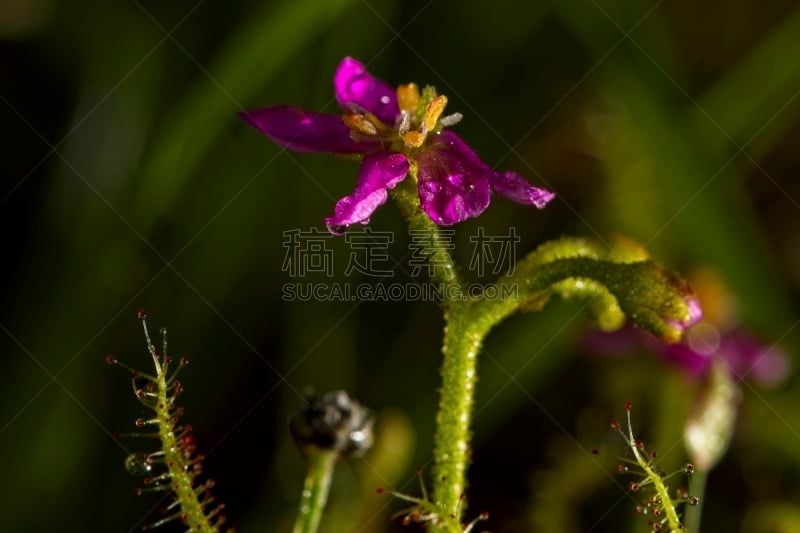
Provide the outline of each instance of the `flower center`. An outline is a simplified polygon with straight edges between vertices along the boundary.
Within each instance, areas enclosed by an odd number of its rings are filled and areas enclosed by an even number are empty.
[[[435,88],[427,86],[421,92],[415,83],[398,86],[397,93],[397,100],[400,113],[394,125],[385,124],[373,114],[368,112],[343,115],[342,120],[350,130],[350,136],[354,141],[367,140],[379,140],[388,145],[393,150],[410,155],[422,148],[428,135],[440,132],[443,128],[451,126],[460,121],[463,116],[459,113],[442,116],[448,100],[446,96],[436,94]]]

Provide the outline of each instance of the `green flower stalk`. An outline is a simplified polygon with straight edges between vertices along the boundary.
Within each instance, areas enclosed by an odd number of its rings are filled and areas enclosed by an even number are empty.
[[[290,425],[291,432],[298,446],[306,458],[308,465],[308,471],[304,484],[294,529],[294,533],[313,533],[318,530],[327,500],[336,463],[341,456],[361,456],[372,446],[374,419],[371,412],[349,397],[344,390],[330,392],[322,396],[308,398],[307,405],[293,416]]]
[[[293,529],[294,533],[313,533],[317,531],[325,508],[336,463],[339,457],[337,452],[315,449],[307,453],[308,472],[304,484],[298,511],[298,515]]]

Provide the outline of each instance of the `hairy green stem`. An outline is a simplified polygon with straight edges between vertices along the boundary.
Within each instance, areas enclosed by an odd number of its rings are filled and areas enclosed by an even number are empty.
[[[491,326],[487,321],[474,320],[469,303],[453,304],[446,314],[446,323],[443,348],[444,360],[441,372],[443,381],[436,419],[436,430],[434,444],[434,472],[433,493],[434,501],[443,511],[459,520],[466,484],[466,472],[471,454],[471,422],[477,373],[477,360],[483,341]]]
[[[465,300],[451,300],[443,302],[445,309],[445,329],[443,346],[442,385],[436,420],[436,429],[434,439],[434,458],[433,503],[445,514],[454,518],[456,523],[460,522],[461,503],[466,486],[466,471],[469,464],[470,448],[470,428],[477,371],[477,357],[485,337],[492,325],[485,320],[476,319],[471,312],[472,302]],[[419,207],[415,178],[402,183],[392,193],[411,230],[430,236],[431,247],[423,252],[434,267],[433,281],[458,287],[456,294],[466,294],[448,247],[437,225]],[[434,524],[434,530],[447,526]],[[453,294],[450,290],[444,292],[448,295]],[[412,178],[415,173],[412,167]]]
[[[415,170],[412,166],[410,178],[403,181],[393,190],[393,196],[402,214],[409,224],[409,229],[417,235],[424,239],[424,245],[419,247],[420,251],[432,265],[432,277],[433,281],[444,284],[462,287],[458,272],[449,250],[447,239],[441,233],[439,228],[419,206],[419,200],[416,185]],[[463,291],[457,291],[463,294]]]
[[[433,266],[433,281],[454,286],[460,296],[443,302],[445,310],[445,327],[443,349],[442,382],[434,436],[433,503],[442,515],[441,521],[432,521],[433,531],[451,531],[450,519],[460,524],[467,485],[466,474],[471,454],[471,424],[477,378],[477,359],[485,338],[492,327],[524,305],[540,308],[554,290],[571,296],[594,297],[607,307],[613,306],[619,314],[620,308],[639,324],[664,337],[675,336],[677,328],[664,321],[667,316],[685,317],[688,312],[683,293],[671,286],[676,283],[667,273],[649,261],[616,257],[617,261],[601,260],[605,252],[596,245],[580,239],[561,239],[542,246],[518,264],[514,274],[499,279],[494,288],[504,285],[515,290],[510,298],[469,298],[449,252],[450,243],[444,239],[437,225],[420,209],[416,188],[415,169],[412,164],[411,176],[393,191],[393,196],[413,232],[422,232],[427,238],[424,253]],[[455,293],[444,291],[449,298]]]
[[[294,529],[294,533],[315,533],[318,529],[328,496],[335,465],[338,458],[338,452],[313,448],[308,451],[308,472],[305,480]]]

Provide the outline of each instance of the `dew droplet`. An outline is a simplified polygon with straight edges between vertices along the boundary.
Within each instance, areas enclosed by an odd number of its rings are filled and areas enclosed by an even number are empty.
[[[124,464],[127,472],[132,475],[137,477],[151,474],[153,466],[151,462],[144,453],[132,453],[126,457]]]
[[[424,181],[423,184],[423,188],[427,191],[433,193],[439,193],[442,189],[442,185],[435,181]]]
[[[139,309],[137,314],[139,319],[142,320],[143,320],[147,318],[147,314],[145,310],[143,309]]]
[[[132,376],[132,384],[134,392],[139,401],[148,408],[155,409],[158,402],[157,388],[150,378],[141,375]]]
[[[346,231],[346,225],[339,225],[328,223],[326,221],[326,225],[329,232],[334,235],[343,235]]]

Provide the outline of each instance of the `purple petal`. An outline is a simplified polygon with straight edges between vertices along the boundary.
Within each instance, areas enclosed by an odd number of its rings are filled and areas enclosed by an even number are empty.
[[[682,343],[675,343],[677,344],[661,345],[661,351],[665,359],[680,367],[689,375],[693,377],[698,377],[704,375],[710,367],[714,354],[695,351],[690,347]]]
[[[583,351],[594,356],[613,358],[611,357],[628,356],[634,354],[641,349],[642,341],[642,332],[630,325],[610,332],[593,329],[586,332],[580,339],[580,346]]]
[[[556,196],[549,190],[542,188],[538,188],[531,185],[521,176],[513,172],[493,172],[490,178],[491,187],[493,191],[510,200],[521,204],[532,205],[541,209]]]
[[[422,208],[438,225],[450,225],[478,215],[486,209],[490,201],[489,168],[479,160],[472,150],[455,134],[446,130],[433,136],[430,147],[417,156],[418,170],[418,192]]]
[[[240,118],[265,134],[282,147],[299,152],[323,152],[343,154],[368,152],[379,147],[376,142],[367,141],[357,142],[351,139],[349,129],[338,115],[322,114],[304,110],[294,107],[281,105],[248,112],[240,113]]]
[[[345,226],[357,223],[367,223],[373,212],[387,200],[387,191],[405,178],[409,170],[409,162],[403,154],[391,152],[378,152],[369,155],[362,161],[355,190],[352,195],[340,199],[335,206],[334,215],[325,220],[332,233],[336,233],[335,228],[339,226]]]
[[[734,377],[738,379],[747,379],[751,378],[763,385],[775,385],[779,383],[788,375],[789,367],[789,360],[786,354],[779,348],[775,346],[765,346],[749,333],[741,329],[732,331],[724,336],[721,345],[720,350]]]
[[[345,57],[340,63],[334,76],[334,90],[339,105],[346,111],[357,113],[367,111],[377,116],[380,120],[389,125],[394,125],[399,113],[399,108],[397,102],[396,90],[385,82],[372,76],[366,70],[363,64],[353,58]]]

